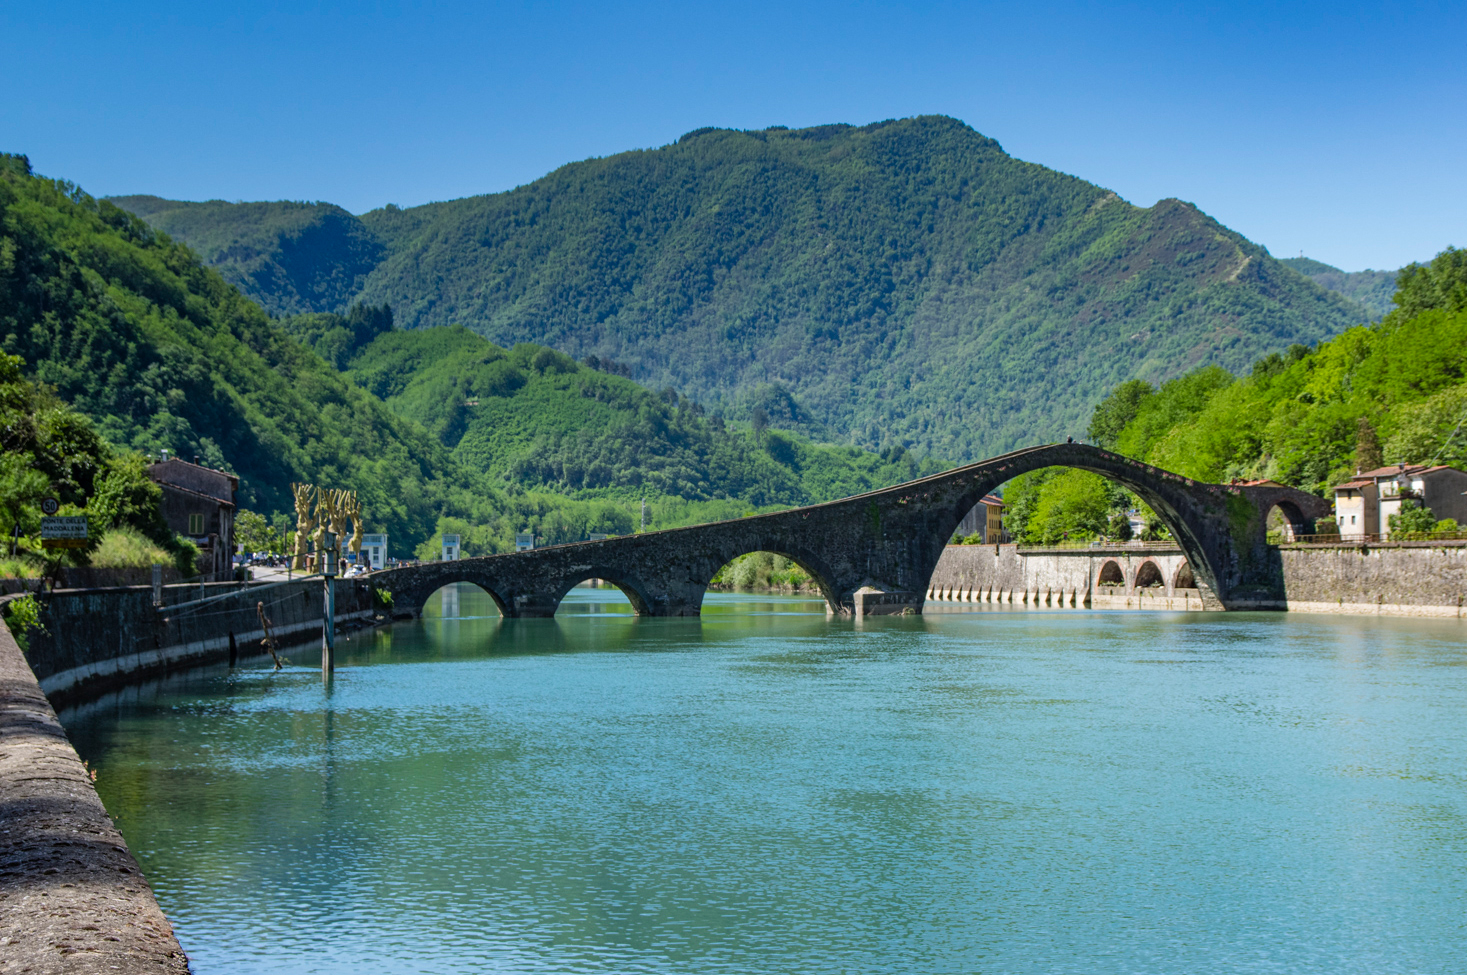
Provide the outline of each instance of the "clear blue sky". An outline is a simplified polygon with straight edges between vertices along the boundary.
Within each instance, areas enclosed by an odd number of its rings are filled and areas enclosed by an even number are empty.
[[[402,206],[512,188],[572,160],[668,143],[692,128],[855,123],[932,112],[959,117],[1018,157],[1081,176],[1144,206],[1170,196],[1190,201],[1282,257],[1303,253],[1350,270],[1394,267],[1467,242],[1467,57],[1467,3],[1362,6],[1345,3],[1114,4],[1052,3],[883,4],[377,4],[59,3],[0,4],[0,58],[7,92],[0,101],[0,150],[26,152],[40,173],[72,179],[94,194],[150,193],[181,199],[322,199],[359,212],[392,202]]]

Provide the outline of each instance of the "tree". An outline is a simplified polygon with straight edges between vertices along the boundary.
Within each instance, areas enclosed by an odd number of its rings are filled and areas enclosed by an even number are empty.
[[[1379,469],[1384,463],[1381,444],[1374,428],[1364,416],[1358,419],[1358,428],[1355,455],[1355,463],[1357,473]]]
[[[1044,544],[1055,543],[1066,537],[1093,537],[1107,530],[1111,499],[1111,494],[1106,480],[1098,475],[1068,468],[1047,483],[1026,526],[1027,540]]]
[[[282,536],[264,515],[241,508],[235,519],[235,540],[244,553],[265,552],[276,554],[282,554],[284,550]]]
[[[1426,534],[1435,530],[1437,521],[1431,511],[1415,501],[1403,500],[1400,512],[1389,517],[1389,531],[1392,538]]]
[[[1087,432],[1087,437],[1093,444],[1112,450],[1123,429],[1135,418],[1144,400],[1156,393],[1155,388],[1149,383],[1142,380],[1130,380],[1118,386],[1095,407]]]

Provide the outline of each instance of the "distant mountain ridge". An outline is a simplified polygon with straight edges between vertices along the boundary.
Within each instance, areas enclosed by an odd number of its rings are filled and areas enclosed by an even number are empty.
[[[229,280],[270,312],[280,314],[344,310],[365,285],[366,278],[381,259],[386,249],[358,218],[338,206],[325,203],[228,203],[222,200],[183,204],[153,196],[116,197],[110,201],[190,246]]]
[[[1394,308],[1392,297],[1395,291],[1398,271],[1378,271],[1369,269],[1358,272],[1348,272],[1316,260],[1301,256],[1280,261],[1329,290],[1341,294],[1365,307],[1372,314],[1372,320],[1379,320]]]
[[[1091,183],[1007,156],[998,144],[952,118],[922,117],[867,125],[748,131],[698,129],[668,146],[571,164],[514,191],[404,209],[388,207],[356,217],[328,204],[188,204],[131,196],[115,201],[195,248],[230,280],[276,312],[342,310],[351,300],[390,304],[403,327],[461,324],[503,346],[526,341],[621,362],[644,384],[669,386],[730,417],[750,417],[756,397],[785,392],[835,439],[868,447],[904,445],[959,461],[1082,430],[1096,401],[1126,378],[1163,380],[1208,362],[1239,372],[1263,355],[1297,343],[1312,344],[1372,316],[1362,305],[1324,288],[1186,203],[1170,199],[1140,208]]]

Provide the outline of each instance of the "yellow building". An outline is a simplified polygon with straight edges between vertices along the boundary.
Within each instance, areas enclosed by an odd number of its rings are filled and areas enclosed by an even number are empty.
[[[986,544],[1000,544],[1009,540],[1004,530],[1002,516],[1004,505],[1002,499],[992,494],[988,494],[961,520],[956,532],[965,537],[981,533]]]

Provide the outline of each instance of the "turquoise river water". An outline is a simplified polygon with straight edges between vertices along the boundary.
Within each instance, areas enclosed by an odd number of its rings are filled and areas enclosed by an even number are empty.
[[[1259,614],[949,611],[857,621],[825,618],[822,604],[794,598],[711,594],[702,620],[634,619],[618,592],[578,588],[555,620],[500,621],[480,591],[461,586],[421,621],[353,634],[329,689],[306,648],[280,673],[257,664],[185,674],[65,713],[62,718],[200,975],[259,973],[1444,973],[1467,973],[1467,631],[1461,622]]]

